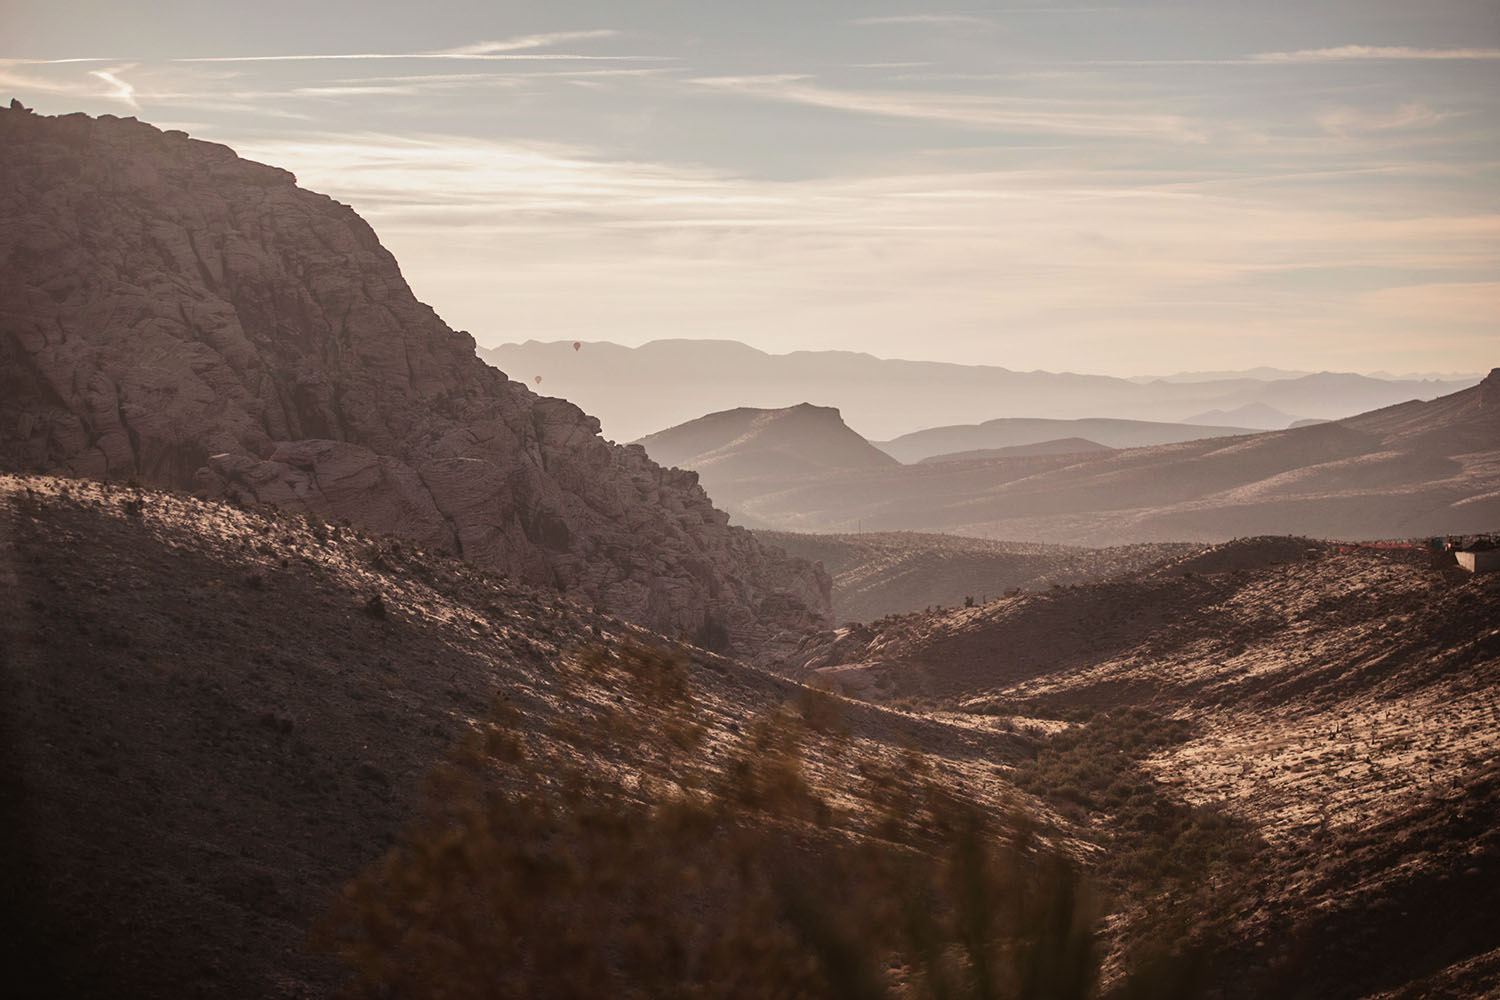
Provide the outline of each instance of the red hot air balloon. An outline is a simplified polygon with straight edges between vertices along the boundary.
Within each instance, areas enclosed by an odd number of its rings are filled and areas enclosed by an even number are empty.
[[[582,345],[581,342],[574,341],[572,346],[575,352],[580,350]]]
[[[534,377],[534,382],[539,385],[542,381],[542,376],[538,375]]]

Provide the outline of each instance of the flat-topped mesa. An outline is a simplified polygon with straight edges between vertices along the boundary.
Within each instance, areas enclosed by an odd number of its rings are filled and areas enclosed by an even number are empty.
[[[354,521],[565,592],[663,632],[696,634],[713,624],[749,640],[813,626],[829,612],[829,580],[819,567],[762,546],[712,505],[692,473],[661,469],[640,450],[604,441],[597,421],[566,400],[538,396],[476,358],[473,338],[451,329],[411,292],[392,256],[352,208],[298,187],[288,171],[241,159],[230,149],[127,119],[70,115],[54,118],[0,108],[0,439],[0,467],[88,477],[138,476],[150,482]]]
[[[735,476],[768,472],[785,472],[799,468],[880,468],[899,464],[847,426],[837,408],[804,403],[777,409],[743,407],[714,413],[647,436],[639,441],[657,461],[707,472],[711,467],[720,479],[726,471]]]

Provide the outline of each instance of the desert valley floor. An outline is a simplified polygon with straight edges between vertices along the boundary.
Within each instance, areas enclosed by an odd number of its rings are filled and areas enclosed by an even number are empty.
[[[791,676],[841,691],[841,734],[809,728],[804,763],[812,785],[836,785],[851,741],[865,757],[897,766],[913,748],[993,816],[1031,815],[1043,838],[1080,864],[1105,901],[1103,984],[1124,990],[1143,940],[1204,949],[1193,975],[1219,996],[1481,996],[1500,988],[1500,771],[1493,754],[1500,655],[1500,575],[1472,576],[1413,551],[1355,550],[1285,537],[1166,551],[1154,567],[1134,557],[1119,575],[940,611],[900,613],[805,637],[774,673],[682,645],[707,737],[692,753],[695,767],[721,769],[743,721],[786,704],[812,715]],[[0,572],[4,572],[6,782],[16,821],[8,824],[11,961],[52,976],[54,996],[96,994],[112,983],[125,995],[302,995],[337,983],[337,964],[305,942],[343,884],[380,858],[413,819],[423,780],[500,696],[518,708],[525,731],[551,738],[581,702],[566,695],[567,664],[598,643],[663,642],[612,617],[386,537],[136,488],[45,478],[0,479]]]

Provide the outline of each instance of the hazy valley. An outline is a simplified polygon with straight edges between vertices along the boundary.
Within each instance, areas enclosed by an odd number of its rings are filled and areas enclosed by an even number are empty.
[[[1094,545],[1191,540],[1212,541],[1257,534],[1303,534],[1352,540],[1487,531],[1500,517],[1500,458],[1495,429],[1500,423],[1500,372],[1492,372],[1480,385],[1426,403],[1416,400],[1348,418],[1292,429],[1121,449],[1054,442],[1032,454],[973,452],[923,454],[975,437],[945,432],[921,448],[922,435],[895,453],[924,459],[914,465],[869,462],[835,410],[807,407],[762,413],[748,430],[721,427],[712,416],[643,439],[666,462],[698,463],[709,494],[753,527],[806,532],[895,531],[943,532],[980,537]],[[837,450],[841,455],[810,470],[807,456]],[[985,436],[991,441],[1009,429],[1002,421]]]
[[[1445,536],[1484,552],[1500,525],[1500,375],[1436,380],[1270,371],[1123,379],[879,359],[841,352],[766,353],[737,343],[677,340],[626,348],[598,341],[480,348],[412,294],[394,258],[356,212],[226,148],[128,119],[0,111],[0,772],[5,801],[2,952],[37,996],[854,996],[1459,998],[1500,995],[1499,573],[1461,570]]]
[[[662,339],[633,348],[607,342],[529,341],[479,350],[485,360],[523,380],[542,379],[538,386],[565,396],[601,420],[605,436],[626,441],[724,409],[724,401],[761,409],[782,409],[802,403],[839,408],[850,427],[870,440],[886,440],[926,429],[1012,418],[1071,420],[1086,418],[1239,426],[1227,417],[1240,407],[1251,407],[1247,416],[1263,418],[1243,429],[1262,429],[1267,407],[1293,419],[1334,419],[1416,398],[1429,399],[1473,385],[1480,376],[1442,379],[1377,378],[1350,373],[1271,373],[1273,377],[1226,373],[1147,381],[1046,371],[1019,372],[997,367],[884,359],[852,352],[808,351],[772,355],[738,342]],[[1232,411],[1221,420],[1209,411]]]

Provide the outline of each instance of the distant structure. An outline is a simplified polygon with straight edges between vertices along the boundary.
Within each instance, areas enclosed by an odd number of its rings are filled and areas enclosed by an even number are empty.
[[[1460,567],[1472,573],[1480,573],[1500,570],[1500,549],[1477,551],[1459,551],[1454,554]]]

